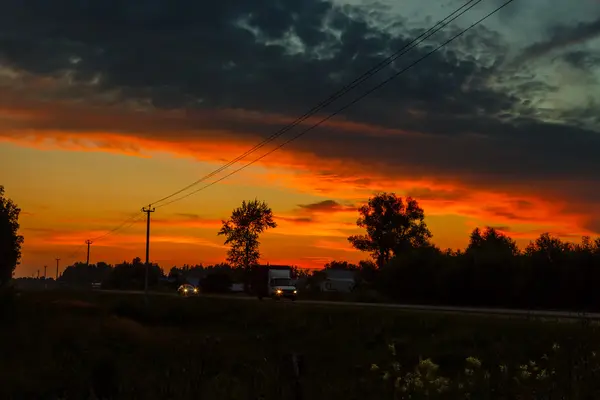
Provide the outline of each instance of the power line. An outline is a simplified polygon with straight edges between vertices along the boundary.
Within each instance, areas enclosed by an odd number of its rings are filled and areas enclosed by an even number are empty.
[[[464,4],[446,17],[390,55],[354,80],[337,91],[324,100],[290,124],[282,128],[266,139],[224,165],[174,193],[157,200],[149,204],[154,205],[163,202],[205,181],[224,170],[228,168],[300,124],[353,89],[415,47],[423,41],[428,38],[483,1],[484,0],[469,0]],[[110,231],[91,240],[98,241],[113,233],[122,229],[131,221],[136,222],[139,214],[135,213],[121,224]],[[172,204],[174,201],[163,204],[165,205]]]
[[[302,123],[315,114],[364,82],[368,79],[430,37],[484,0],[469,0],[450,14],[427,30],[375,65],[354,80],[337,91],[298,118],[290,124],[282,128],[264,140],[242,154],[215,170],[183,188],[150,204],[153,205],[163,202],[207,180],[228,168]],[[96,242],[132,225],[140,219],[140,215],[136,212],[116,227],[90,240]],[[175,200],[159,206],[160,207],[167,205],[180,200]],[[187,195],[195,194],[200,190],[193,192]],[[185,196],[178,199],[182,199],[189,196]],[[199,189],[204,190],[206,186]]]
[[[100,240],[122,229],[124,229],[130,226],[134,223],[138,221],[140,218],[138,213],[134,213],[136,214],[131,214],[128,218],[119,225],[116,227],[108,231],[103,234],[89,240],[96,241]]]
[[[317,112],[359,85],[373,75],[415,47],[484,0],[470,0],[442,20],[375,66],[316,106],[292,123],[281,129],[241,155],[235,158],[223,166],[181,189],[152,203],[152,205],[168,200],[217,174],[274,140],[306,120]],[[307,133],[348,108],[383,86],[468,31],[515,0],[508,0],[488,14],[474,23],[433,50],[369,90],[328,116],[320,120],[311,126],[259,157],[226,175],[192,192],[157,206],[159,208],[175,203],[201,191],[225,179],[257,162]],[[91,240],[97,241],[128,227],[140,220],[140,215],[136,213],[137,217],[132,216],[113,229]]]
[[[414,39],[374,66],[350,83],[346,85],[295,120],[290,124],[282,128],[244,153],[217,169],[181,189],[167,196],[161,198],[151,203],[152,205],[156,205],[177,195],[208,179],[241,160],[305,121],[310,117],[350,91],[384,68],[428,38],[483,1],[484,0],[469,0],[469,1]]]
[[[507,0],[507,1],[466,28],[409,65],[401,70],[393,74],[385,80],[370,89],[364,93],[326,117],[323,118],[311,126],[277,146],[268,152],[250,162],[222,177],[194,191],[165,203],[155,207],[160,208],[184,199],[205,189],[227,178],[257,162],[307,133],[363,99],[372,93],[379,89],[436,52],[461,36],[468,31],[499,11],[515,0]]]
[[[111,230],[100,236],[90,241],[96,242],[96,241],[107,237],[111,235],[118,235],[122,231],[127,229],[143,218],[143,214],[141,217],[138,213],[137,217],[132,220],[128,220],[121,224],[116,228]],[[85,244],[77,245],[76,249],[71,253],[67,256],[62,259],[64,260],[70,260],[81,254],[85,254],[86,245],[88,244],[86,240]]]

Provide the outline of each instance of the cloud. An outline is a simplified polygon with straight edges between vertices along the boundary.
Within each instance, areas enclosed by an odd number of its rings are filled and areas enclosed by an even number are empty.
[[[226,247],[219,243],[197,236],[178,234],[171,234],[169,235],[157,232],[153,232],[152,239],[153,243],[183,244],[187,245],[225,249]],[[108,236],[94,243],[94,247],[118,247],[122,248],[139,247],[143,244],[142,235],[124,231],[112,236]],[[44,246],[50,245],[57,246],[74,246],[81,245],[81,238],[90,233],[79,230],[73,230],[71,231],[62,231],[46,232],[50,234],[44,235]],[[35,246],[41,243],[34,243]]]
[[[506,226],[493,226],[489,227],[491,228],[502,233],[506,234],[511,232],[512,230],[510,227]]]
[[[320,212],[331,213],[352,211],[356,212],[357,207],[350,205],[343,205],[334,200],[324,200],[319,202],[310,204],[299,205],[300,209],[310,212]]]
[[[595,67],[600,66],[600,52],[592,51],[577,50],[575,51],[571,51],[566,53],[561,57],[563,61],[575,68],[586,71],[591,71],[595,69]]]
[[[525,48],[519,57],[517,63],[519,64],[525,61],[542,57],[552,52],[564,49],[600,37],[600,18],[591,22],[583,22],[570,26],[557,26],[552,29],[551,36],[545,40],[533,44]]]
[[[278,221],[282,221],[299,224],[310,224],[314,222],[314,219],[310,217],[292,217],[280,216],[276,216],[276,220]]]

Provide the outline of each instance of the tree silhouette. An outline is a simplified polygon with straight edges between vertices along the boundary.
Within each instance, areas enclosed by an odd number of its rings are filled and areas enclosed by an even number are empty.
[[[467,247],[466,252],[467,255],[472,255],[476,257],[486,257],[493,256],[494,259],[501,257],[505,259],[518,255],[519,251],[516,243],[513,239],[491,227],[487,227],[483,232],[478,228],[474,229],[470,237],[470,241]]]
[[[123,263],[115,265],[110,271],[103,282],[103,287],[113,289],[142,290],[144,287],[145,275],[146,267],[139,257],[135,257],[131,263],[124,261]],[[149,286],[153,287],[157,285],[159,281],[164,275],[162,269],[156,264],[151,264],[149,270],[148,278],[149,282]]]
[[[63,272],[59,280],[68,284],[81,285],[88,285],[95,282],[103,282],[111,273],[113,267],[103,262],[99,262],[96,264],[87,264],[83,262],[77,262],[72,265],[68,266]]]
[[[14,270],[19,263],[21,258],[21,247],[24,241],[23,236],[19,235],[18,231],[20,227],[18,220],[21,211],[13,201],[4,196],[4,187],[0,184],[0,288],[7,284],[12,278]]]
[[[370,252],[379,269],[388,263],[392,257],[405,251],[429,245],[429,240],[432,236],[424,221],[424,212],[416,200],[408,197],[405,204],[402,198],[397,196],[393,193],[380,193],[369,199],[368,203],[359,208],[360,217],[357,221],[357,225],[367,230],[366,235],[354,235],[347,238],[353,247],[361,251]]]
[[[267,229],[276,227],[277,225],[273,218],[273,214],[271,209],[266,202],[261,202],[256,199],[252,201],[243,201],[241,206],[234,210],[229,220],[222,222],[222,227],[218,234],[226,237],[224,244],[230,245],[227,259],[232,266],[244,268],[247,278],[250,268],[258,264],[260,258],[259,245],[259,235]],[[245,279],[246,290],[248,279]]]
[[[519,250],[514,240],[493,228],[487,227],[483,232],[478,228],[474,229],[470,236],[470,240],[461,261],[463,268],[463,288],[472,296],[485,300],[486,304],[495,305],[502,300],[513,302],[517,292],[517,286],[523,283],[516,279],[515,268],[519,268]]]
[[[325,264],[324,269],[331,270],[341,270],[354,271],[360,269],[357,265],[350,263],[346,261],[340,261],[334,260]]]

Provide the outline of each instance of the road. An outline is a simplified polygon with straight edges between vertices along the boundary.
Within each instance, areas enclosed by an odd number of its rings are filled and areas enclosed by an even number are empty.
[[[590,313],[563,311],[528,310],[516,309],[486,308],[444,306],[416,305],[406,304],[384,303],[342,302],[312,300],[303,300],[299,299],[297,303],[308,305],[371,308],[385,308],[401,310],[439,313],[454,314],[463,314],[495,316],[514,316],[542,318],[549,319],[579,319],[600,320],[600,313]],[[201,297],[211,298],[230,299],[245,301],[258,301],[255,297],[240,295],[201,295]],[[100,293],[111,294],[119,294],[144,295],[144,291],[96,290]],[[153,296],[160,296],[179,297],[178,293],[164,292],[149,292]]]

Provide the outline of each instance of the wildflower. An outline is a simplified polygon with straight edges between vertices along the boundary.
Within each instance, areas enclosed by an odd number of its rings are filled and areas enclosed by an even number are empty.
[[[554,343],[552,347],[553,350],[556,351],[559,349],[560,349],[560,347],[558,343]]]
[[[481,362],[478,358],[474,357],[467,357],[466,360],[466,362],[472,366],[477,367],[481,367]]]
[[[469,368],[465,368],[465,374],[468,376],[472,376],[474,372],[473,370]]]
[[[538,368],[535,362],[530,360],[529,363],[529,365],[533,371],[537,371],[538,369]]]
[[[432,360],[428,358],[429,359],[421,360],[419,362],[419,368],[421,368],[427,371],[429,371],[434,372],[438,370],[439,366],[432,361]]]
[[[460,383],[459,382],[458,387],[461,391],[464,387],[464,384]]]
[[[437,378],[431,382],[435,388],[436,386],[437,388],[438,393],[442,393],[448,389],[448,386],[450,382],[449,378],[439,377]]]
[[[526,379],[530,377],[531,375],[531,373],[530,372],[526,370],[522,370],[519,375],[522,379]]]
[[[390,374],[389,372],[385,372],[382,378],[384,380],[388,380],[390,378]]]
[[[483,377],[485,380],[489,380],[491,376],[489,372],[487,371],[485,371]]]
[[[392,365],[393,370],[397,372],[401,370],[400,369],[401,365],[397,362],[393,362]]]
[[[500,364],[499,367],[500,371],[504,373],[504,371],[505,373],[507,369],[506,365],[502,364]]]
[[[396,344],[392,343],[388,345],[388,348],[390,352],[393,355],[391,356],[396,356],[396,350],[395,345]]]
[[[417,388],[422,388],[424,387],[424,383],[423,382],[420,378],[416,378],[413,383],[413,385]]]
[[[401,377],[397,377],[395,380],[394,385],[396,389],[399,389],[401,387],[402,379]]]
[[[370,370],[373,371],[377,371],[379,370],[379,366],[376,364],[372,364]]]
[[[594,351],[592,351],[591,354],[594,359],[596,356],[596,352]]]
[[[524,365],[520,365],[519,368],[519,369],[523,371],[527,371],[528,367],[525,363]]]
[[[543,380],[548,378],[548,377],[547,373],[545,369],[544,369],[540,371],[540,372],[536,377],[537,380]]]

